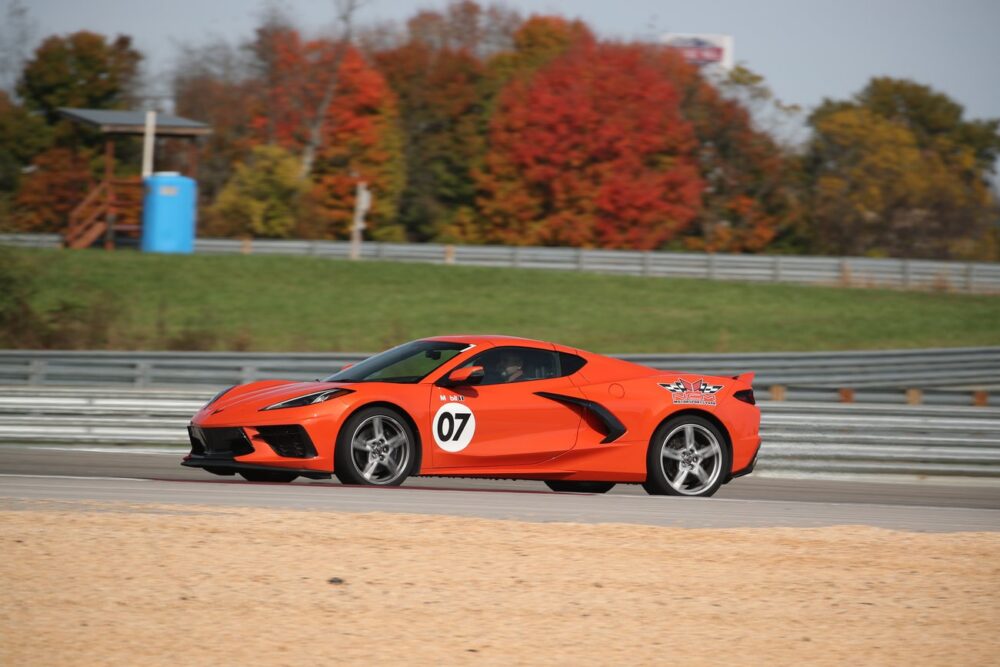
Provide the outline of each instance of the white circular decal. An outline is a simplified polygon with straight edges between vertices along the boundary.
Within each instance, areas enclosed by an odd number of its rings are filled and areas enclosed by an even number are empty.
[[[434,418],[432,425],[433,434],[435,441],[440,448],[449,452],[458,452],[464,450],[470,443],[473,437],[476,425],[475,417],[471,409],[463,403],[450,402],[441,406]]]

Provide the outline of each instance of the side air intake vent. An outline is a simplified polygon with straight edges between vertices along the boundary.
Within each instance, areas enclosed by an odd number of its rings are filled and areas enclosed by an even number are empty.
[[[278,426],[261,426],[256,428],[260,436],[279,456],[293,458],[311,458],[317,455],[314,445],[304,428],[299,425],[280,425]]]

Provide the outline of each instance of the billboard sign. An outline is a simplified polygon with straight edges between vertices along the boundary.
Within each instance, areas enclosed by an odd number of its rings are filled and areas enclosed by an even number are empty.
[[[732,35],[711,34],[676,33],[668,33],[663,38],[663,43],[669,48],[677,50],[688,63],[701,67],[706,66],[716,66],[727,70],[732,68],[734,63],[733,50],[734,41]]]

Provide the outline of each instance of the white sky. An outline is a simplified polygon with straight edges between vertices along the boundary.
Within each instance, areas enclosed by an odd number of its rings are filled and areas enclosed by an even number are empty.
[[[735,59],[762,74],[783,101],[812,107],[825,97],[844,98],[859,90],[871,76],[882,75],[911,78],[945,92],[967,108],[967,116],[975,118],[1000,117],[1000,0],[659,0],[508,0],[507,4],[528,13],[555,13],[584,19],[599,35],[622,38],[649,37],[668,31],[728,33],[735,35]],[[104,33],[128,33],[147,56],[147,70],[154,75],[170,68],[177,44],[219,35],[235,42],[251,34],[263,2],[255,0],[25,0],[42,36],[88,29]],[[442,0],[370,0],[360,19],[406,19],[419,8],[444,6]],[[318,28],[333,23],[332,0],[283,0],[302,26]]]

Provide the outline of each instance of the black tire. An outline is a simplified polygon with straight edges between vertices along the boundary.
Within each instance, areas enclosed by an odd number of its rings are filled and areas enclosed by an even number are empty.
[[[544,482],[552,491],[559,492],[594,493],[599,494],[608,493],[616,484],[613,482],[589,481],[557,480],[547,480]]]
[[[417,464],[417,441],[407,419],[397,410],[381,406],[372,406],[358,411],[345,422],[338,435],[334,459],[334,474],[341,483],[351,485],[380,486],[399,486],[413,472]],[[360,449],[362,445],[369,449]],[[380,432],[381,440],[377,439]]]
[[[255,482],[289,483],[293,481],[299,476],[296,472],[291,472],[264,470],[242,470],[239,473],[246,481]]]
[[[691,497],[708,497],[713,495],[723,484],[731,469],[731,454],[727,439],[717,426],[705,418],[694,415],[682,415],[664,423],[655,432],[647,452],[647,479],[642,485],[649,494]],[[689,439],[688,432],[692,434],[693,440]],[[706,470],[705,461],[711,467]]]

